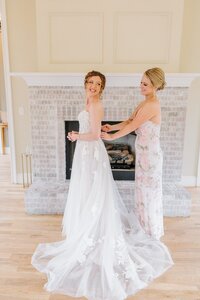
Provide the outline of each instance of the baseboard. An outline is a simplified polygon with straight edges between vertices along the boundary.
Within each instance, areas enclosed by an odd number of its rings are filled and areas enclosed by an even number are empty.
[[[197,179],[198,181],[197,177],[193,176],[182,176],[181,184],[184,186],[189,187],[196,187],[197,185]],[[200,181],[199,179],[199,183],[200,185]]]

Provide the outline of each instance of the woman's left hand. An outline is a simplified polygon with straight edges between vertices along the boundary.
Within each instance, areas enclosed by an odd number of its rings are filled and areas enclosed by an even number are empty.
[[[109,134],[105,132],[102,132],[101,134],[101,138],[104,140],[110,141],[113,140],[113,134]]]

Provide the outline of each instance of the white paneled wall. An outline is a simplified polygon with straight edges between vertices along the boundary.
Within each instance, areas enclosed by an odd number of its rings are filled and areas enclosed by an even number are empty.
[[[37,36],[39,67],[41,71],[50,71],[61,70],[69,72],[77,72],[81,69],[86,70],[93,68],[113,72],[134,72],[141,71],[141,68],[156,65],[162,66],[167,71],[174,72],[178,71],[179,65],[184,2],[183,0],[171,0],[167,1],[153,0],[155,1],[102,0],[99,2],[90,0],[82,1],[65,0],[65,1],[36,0],[37,32]]]

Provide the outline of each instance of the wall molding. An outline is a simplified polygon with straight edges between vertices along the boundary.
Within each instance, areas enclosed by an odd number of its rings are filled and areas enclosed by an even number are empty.
[[[169,62],[171,45],[172,27],[172,12],[165,12],[161,11],[153,12],[148,12],[136,11],[134,12],[116,12],[114,18],[114,33],[113,50],[113,54],[114,62],[118,64],[168,64]],[[166,18],[168,25],[166,29],[164,30],[165,34],[165,40],[167,44],[164,48],[164,58],[160,59],[141,59],[137,58],[127,59],[126,57],[122,58],[121,59],[118,55],[118,51],[121,44],[123,45],[123,43],[120,43],[118,34],[120,24],[119,21],[120,17],[125,17],[123,16],[127,17],[131,16],[133,21],[137,16],[141,17],[153,17],[155,20],[155,17],[159,17]],[[137,44],[137,40],[135,38],[133,42]],[[129,28],[128,27],[127,30],[127,34],[129,30]]]
[[[99,64],[103,63],[103,23],[104,17],[103,13],[99,12],[50,12],[48,16],[49,32],[48,30],[49,44],[48,42],[49,47],[48,51],[49,55],[49,63],[52,64],[91,64],[91,63],[95,64]],[[100,43],[99,52],[99,57],[95,59],[90,60],[86,59],[74,58],[64,59],[60,59],[53,57],[53,54],[51,45],[50,40],[52,43],[53,39],[52,22],[55,17],[60,18],[58,17],[62,18],[65,17],[66,19],[72,17],[76,18],[79,17],[79,18],[84,17],[96,17],[97,20],[98,18],[100,23],[100,27],[98,31],[99,45]],[[81,22],[83,23],[81,27],[83,27],[85,22]],[[82,40],[80,40],[80,44],[83,44]],[[90,35],[88,32],[86,33]],[[70,45],[70,41],[69,39],[69,43]],[[55,46],[58,47],[58,45]],[[89,30],[84,30],[87,31]],[[98,51],[93,51],[96,52]]]
[[[25,80],[26,84],[29,86],[83,86],[85,73],[44,73],[38,72],[30,73],[20,72],[22,73],[13,72],[9,74],[14,77],[20,77]],[[142,75],[142,73],[132,73],[134,74],[128,73],[106,73],[107,82],[106,87],[130,87],[139,86]],[[166,77],[167,87],[190,87],[193,80],[200,77],[200,73],[166,73]]]

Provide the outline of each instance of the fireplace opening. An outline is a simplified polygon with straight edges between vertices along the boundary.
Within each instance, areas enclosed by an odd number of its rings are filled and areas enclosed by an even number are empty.
[[[135,142],[136,134],[133,132],[128,135],[114,141],[104,141],[105,146],[107,151],[114,179],[117,180],[134,180],[135,176],[135,146],[134,148]],[[65,121],[65,146],[66,168],[66,179],[70,179],[71,175],[71,171],[74,153],[76,145],[76,142],[70,142],[67,138],[67,133],[71,131],[79,131],[79,125],[78,121]],[[121,122],[115,121],[103,121],[101,125],[108,123],[112,125]]]

